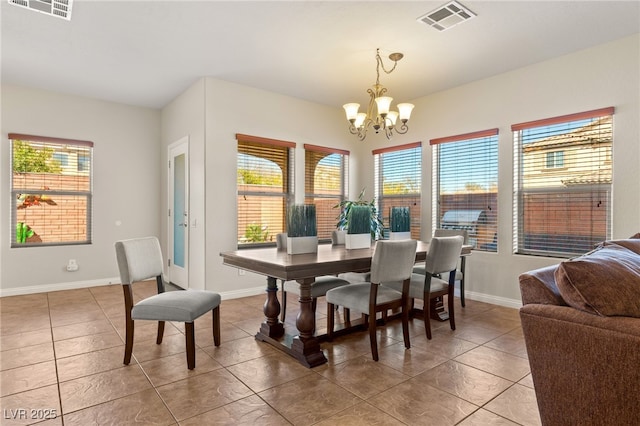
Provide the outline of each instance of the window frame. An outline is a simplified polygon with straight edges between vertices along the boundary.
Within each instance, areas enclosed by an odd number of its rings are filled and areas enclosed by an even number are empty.
[[[90,141],[33,135],[14,133],[9,133],[8,137],[10,144],[10,211],[11,229],[9,233],[10,237],[10,248],[49,247],[80,245],[92,245],[93,237],[93,171],[94,167],[93,152],[94,143]],[[84,232],[86,238],[82,240],[62,241],[51,241],[17,242],[18,206],[18,199],[21,194],[35,194],[43,198],[47,197],[52,200],[58,197],[77,197],[85,199]],[[60,149],[60,145],[75,147],[79,150],[87,150],[88,154],[83,153],[84,163],[88,161],[89,171],[85,174],[86,165],[81,171],[78,165],[80,161],[76,162],[76,168],[72,173],[78,173],[76,177],[86,177],[88,181],[88,190],[50,189],[45,184],[43,188],[31,188],[27,186],[20,187],[16,186],[16,172],[14,172],[14,143],[17,141],[41,145],[45,148]],[[59,163],[62,169],[68,166],[68,154],[67,156],[67,164]],[[63,176],[74,176],[61,171],[58,175]],[[47,231],[41,231],[41,236],[45,235]],[[41,213],[40,216],[46,217],[47,213]],[[64,225],[58,218],[59,226]],[[52,158],[57,154],[53,152]],[[60,236],[67,235],[61,233]]]
[[[349,162],[350,151],[309,144],[304,144],[305,154],[305,204],[310,199],[336,199],[335,206],[348,198]],[[326,154],[325,158],[330,155],[340,155],[340,195],[335,195],[319,192],[310,192],[309,183],[315,181],[314,177],[309,176],[310,171],[308,161],[308,153],[322,153]],[[325,236],[320,235],[322,224],[318,222],[318,234],[319,242],[331,242],[331,233]],[[321,213],[317,208],[317,217],[320,217]],[[335,229],[335,221],[334,224],[331,230]],[[320,163],[321,160],[316,163],[316,165]]]
[[[379,217],[384,226],[383,233],[383,238],[386,238],[390,228],[389,217],[391,207],[405,205],[401,203],[396,205],[392,204],[387,211],[383,211],[385,200],[389,200],[407,198],[413,198],[413,200],[409,205],[410,209],[411,227],[411,235],[412,239],[421,240],[422,190],[422,141],[406,144],[371,150],[374,157],[374,195]],[[417,176],[407,176],[415,178],[415,181],[418,187],[416,191],[404,194],[384,194],[384,155],[410,150],[414,150],[417,152],[407,155],[413,155],[417,160],[417,164],[413,166],[418,172]],[[415,212],[416,208],[411,207],[417,207],[418,213]]]
[[[271,234],[269,241],[260,242],[240,243],[240,222],[241,216],[239,210],[239,204],[236,206],[238,211],[236,225],[236,233],[238,237],[237,248],[242,249],[270,246],[275,246],[276,234],[280,232],[286,232],[286,213],[289,206],[293,204],[295,193],[295,153],[296,143],[287,141],[242,134],[236,134],[236,165],[238,164],[240,151],[239,148],[242,142],[252,144],[263,145],[267,147],[277,147],[286,149],[286,163],[285,168],[287,172],[283,171],[283,191],[278,193],[259,191],[241,191],[237,184],[237,199],[242,196],[260,196],[278,198],[283,198],[283,208],[281,214],[281,223],[282,227]]]
[[[583,254],[591,249],[601,240],[611,239],[612,216],[613,168],[612,160],[613,142],[613,121],[615,110],[614,106],[511,125],[513,136],[514,172],[513,181],[513,254],[566,258]],[[563,133],[554,133],[550,130],[545,132],[546,136],[540,136],[541,141],[555,136],[576,133],[593,124],[596,120],[608,117],[612,120],[607,133],[610,137],[610,145],[605,154],[604,163],[610,163],[610,175],[609,183],[602,183],[599,176],[597,183],[583,185],[585,186],[564,184],[564,188],[558,185],[552,186],[535,186],[525,187],[524,171],[525,167],[523,131],[557,125],[567,125],[568,129]],[[582,243],[569,241],[563,242],[563,238],[558,238],[555,248],[551,246],[552,237],[556,234],[547,234],[548,242],[538,235],[539,241],[535,244],[531,242],[527,243],[527,229],[534,224],[526,225],[525,197],[539,196],[539,201],[552,203],[552,194],[565,200],[572,196],[584,194],[583,200],[587,200],[591,197],[598,196],[597,207],[604,203],[608,209],[598,216],[592,205],[589,213],[591,220],[588,225],[589,234],[573,234],[568,230],[564,237],[580,237],[584,246],[579,250],[578,246]],[[570,179],[577,179],[570,170],[571,162],[565,153],[563,167],[547,169],[545,161],[544,168],[547,176],[556,171],[564,171]],[[594,216],[604,217],[604,235],[595,234]],[[571,124],[576,125],[581,121],[591,119],[595,121],[573,128]],[[536,221],[537,226],[551,226],[549,221]],[[529,240],[533,239],[536,233],[529,232]],[[595,167],[591,160],[588,165]],[[600,166],[596,161],[596,165],[600,170]]]
[[[490,148],[495,150],[496,189],[494,198],[490,196],[491,192],[489,187],[484,193],[484,204],[488,204],[487,209],[482,209],[483,213],[479,217],[487,221],[485,224],[479,223],[474,227],[475,233],[469,232],[469,243],[474,246],[474,250],[491,253],[499,251],[497,237],[498,227],[499,157],[499,128],[493,128],[485,130],[438,138],[430,140],[432,151],[432,223],[434,230],[443,226],[442,218],[445,212],[442,208],[441,193],[442,151],[441,146],[445,144],[456,143],[481,144],[492,143],[496,145]],[[484,231],[480,233],[481,225],[486,225]],[[450,228],[473,230],[467,228],[468,224],[463,228]],[[477,240],[485,241],[478,246]],[[462,209],[476,211],[479,209]],[[464,192],[465,196],[472,192]],[[468,207],[474,203],[466,203]]]

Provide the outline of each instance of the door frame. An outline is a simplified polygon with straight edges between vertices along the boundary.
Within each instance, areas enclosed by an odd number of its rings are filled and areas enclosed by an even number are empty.
[[[189,263],[190,199],[189,184],[190,186],[189,159],[189,137],[185,136],[167,146],[168,160],[167,164],[168,170],[168,188],[167,211],[168,215],[167,226],[167,273],[169,282],[185,289],[189,288]],[[184,267],[176,267],[174,263],[174,222],[177,212],[174,211],[174,174],[175,166],[173,162],[174,157],[183,154],[185,157],[185,192],[184,196],[185,200],[184,211],[185,236],[184,257]]]

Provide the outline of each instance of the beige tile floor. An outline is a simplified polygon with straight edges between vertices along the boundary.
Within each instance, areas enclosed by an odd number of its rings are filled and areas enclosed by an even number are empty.
[[[222,424],[299,425],[540,425],[540,421],[517,310],[469,300],[465,309],[456,301],[456,331],[451,331],[447,323],[433,323],[433,339],[427,342],[422,321],[415,318],[411,325],[411,350],[404,349],[400,321],[392,321],[379,329],[380,362],[372,362],[367,332],[357,332],[320,345],[330,362],[310,370],[253,337],[263,317],[264,295],[221,302],[222,346],[213,346],[210,314],[196,321],[197,367],[190,372],[186,367],[182,324],[167,324],[163,344],[155,345],[155,323],[137,322],[133,359],[129,367],[122,364],[124,345],[123,293],[119,284],[84,289],[0,298],[0,351],[0,425],[29,424],[56,425],[127,424],[190,425]],[[326,331],[326,305],[322,298],[318,303],[317,332]],[[289,298],[286,328],[294,330],[297,303]],[[138,299],[152,294],[153,283],[138,283],[134,293]]]

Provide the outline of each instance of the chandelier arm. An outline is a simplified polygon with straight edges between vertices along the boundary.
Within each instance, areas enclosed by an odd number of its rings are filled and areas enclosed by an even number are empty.
[[[396,132],[400,134],[406,134],[409,128],[406,124],[406,122],[402,122],[401,126],[398,127],[397,125],[395,128]]]
[[[388,140],[392,139],[393,133],[393,128],[390,126],[386,126],[385,129],[385,135]]]

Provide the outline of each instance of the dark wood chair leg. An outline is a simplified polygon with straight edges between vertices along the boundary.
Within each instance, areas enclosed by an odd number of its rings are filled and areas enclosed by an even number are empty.
[[[213,335],[214,343],[215,347],[220,346],[220,308],[219,306],[215,308],[214,309],[212,313],[213,321]]]
[[[410,348],[409,323],[409,311],[408,306],[404,306],[402,309],[402,316],[403,336],[406,350]]]
[[[429,297],[429,293],[425,293],[424,296],[424,304],[423,309],[424,319],[424,323],[426,334],[427,340],[431,340],[432,336],[430,322],[430,315],[431,305]]]
[[[123,364],[129,365],[131,360],[133,344],[134,336],[134,321],[129,318],[126,322],[126,329],[125,352]]]
[[[157,339],[156,342],[157,344],[161,344],[163,339],[164,329],[165,325],[165,321],[158,321]]]
[[[369,321],[368,322],[369,333],[372,356],[374,361],[378,361],[379,359],[377,346],[376,327],[376,315],[374,311],[372,314],[368,316]]]
[[[348,324],[351,322],[350,319],[350,309],[345,307],[344,309],[343,307],[344,319],[346,324]]]
[[[328,302],[327,307],[327,340],[330,341],[332,340],[334,328],[334,324],[335,318],[334,319],[335,312],[334,305]]]
[[[461,306],[465,308],[465,282],[464,284],[465,276],[465,267],[466,257],[462,255],[461,259],[461,263],[460,270],[462,274],[462,278],[460,281],[460,296]]]
[[[194,322],[185,322],[186,351],[188,368],[191,370],[195,368],[195,341]]]
[[[456,329],[455,323],[454,306],[454,284],[450,284],[449,288],[449,292],[447,297],[448,299],[448,312],[451,331]]]

